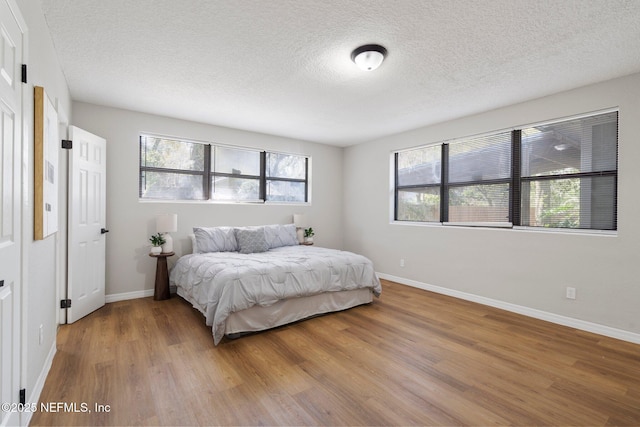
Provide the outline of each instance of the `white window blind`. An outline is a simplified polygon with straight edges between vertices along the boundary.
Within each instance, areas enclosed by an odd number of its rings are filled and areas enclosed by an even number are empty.
[[[617,145],[617,112],[603,114],[546,125],[527,128],[522,130],[522,225],[541,227],[616,230]]]

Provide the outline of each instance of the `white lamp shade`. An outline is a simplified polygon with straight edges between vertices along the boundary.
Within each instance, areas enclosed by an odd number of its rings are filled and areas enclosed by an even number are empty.
[[[360,68],[365,71],[371,71],[377,69],[382,63],[384,59],[384,55],[380,52],[376,51],[366,51],[358,54],[354,57],[354,61],[358,66]]]
[[[177,214],[159,214],[156,218],[156,226],[157,232],[162,233],[177,232]]]
[[[293,217],[293,222],[296,226],[297,227],[303,227],[304,225],[304,214],[294,214]]]

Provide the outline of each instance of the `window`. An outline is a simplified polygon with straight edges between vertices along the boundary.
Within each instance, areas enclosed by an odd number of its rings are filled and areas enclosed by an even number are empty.
[[[617,133],[617,112],[576,119],[543,126],[530,127],[522,130],[522,165],[521,169],[522,191],[522,225],[542,227],[616,230]]]
[[[448,178],[445,188],[448,193],[448,209],[445,213],[443,222],[483,222],[504,223],[510,221],[509,208],[511,177],[511,134],[507,132],[489,136],[452,142],[448,146]]]
[[[277,153],[266,153],[266,190],[267,200],[287,202],[307,202],[308,158],[303,157]]]
[[[613,230],[617,229],[617,112],[610,112],[484,136],[459,140],[395,153],[395,221],[440,222],[444,224],[499,225],[520,225],[533,227]]]
[[[237,201],[260,202],[266,201],[285,202],[308,202],[309,158],[305,156],[268,152],[238,147],[220,146],[203,143],[145,135],[140,136],[140,171],[139,194],[140,199]]]
[[[439,222],[441,205],[441,164],[442,150],[441,146],[431,146],[409,151],[400,152],[396,154],[396,219],[403,221],[416,221]]]
[[[204,183],[205,159],[205,145],[198,143],[174,140],[156,137],[140,136],[140,174],[139,197],[146,199],[167,199],[200,200],[205,199]]]
[[[236,200],[241,201],[257,201],[262,200],[260,190],[261,151],[249,150],[215,146],[211,150],[212,160],[213,166],[211,174],[211,199],[215,200],[232,201]]]

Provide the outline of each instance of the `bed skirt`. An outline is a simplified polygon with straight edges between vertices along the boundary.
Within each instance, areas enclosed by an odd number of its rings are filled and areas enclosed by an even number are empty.
[[[319,315],[351,308],[359,305],[371,303],[373,298],[373,292],[368,288],[325,293],[304,297],[281,300],[270,306],[255,306],[230,314],[226,320],[225,329],[225,336],[233,339],[248,333],[266,330]],[[204,310],[182,293],[182,289],[178,287],[177,294],[189,302],[204,315]]]

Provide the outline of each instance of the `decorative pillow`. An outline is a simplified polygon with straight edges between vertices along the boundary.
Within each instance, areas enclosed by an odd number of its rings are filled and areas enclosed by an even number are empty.
[[[295,224],[288,224],[284,225],[276,224],[274,225],[270,225],[264,226],[265,236],[269,249],[285,246],[293,246],[299,244]]]
[[[240,253],[247,254],[267,251],[269,248],[265,238],[265,234],[264,227],[258,227],[254,228],[236,228],[235,231]]]
[[[195,235],[197,252],[195,248],[193,253],[222,252],[233,252],[238,251],[238,245],[233,227],[214,227],[210,228],[202,227],[194,227],[193,230]]]

